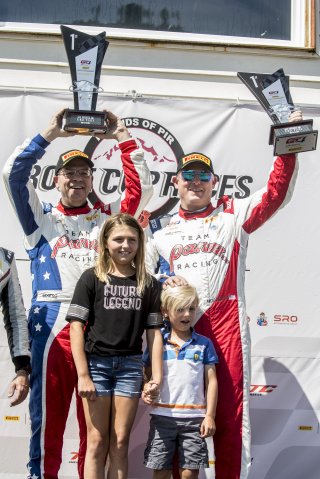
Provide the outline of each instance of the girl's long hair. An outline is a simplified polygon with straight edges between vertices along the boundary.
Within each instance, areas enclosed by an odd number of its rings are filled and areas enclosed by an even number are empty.
[[[99,237],[99,254],[95,266],[95,274],[99,280],[108,284],[110,280],[109,274],[112,272],[113,267],[113,263],[106,246],[106,242],[114,229],[118,226],[126,226],[135,230],[138,234],[138,249],[132,265],[136,269],[137,288],[140,294],[143,294],[145,288],[151,284],[152,278],[150,274],[146,272],[145,261],[145,236],[142,228],[136,219],[130,215],[125,213],[119,213],[106,220],[102,227]]]

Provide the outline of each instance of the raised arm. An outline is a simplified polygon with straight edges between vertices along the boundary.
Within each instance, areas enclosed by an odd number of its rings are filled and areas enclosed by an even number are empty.
[[[231,207],[235,215],[238,226],[242,227],[245,232],[249,234],[256,230],[275,214],[279,210],[289,202],[292,196],[298,172],[298,163],[295,153],[276,157],[266,186],[249,197],[241,200],[234,200]],[[294,122],[302,120],[302,113],[297,111],[292,113],[289,121]]]
[[[106,134],[95,134],[94,136],[100,139],[108,139],[112,138],[118,141],[121,152],[121,158],[125,179],[125,188],[124,197],[121,199],[120,206],[118,202],[111,205],[111,210],[113,214],[119,211],[128,213],[137,218],[146,206],[152,197],[153,189],[151,176],[145,160],[143,150],[138,147],[136,140],[132,138],[123,121],[111,112],[106,112],[108,127]]]
[[[34,246],[40,238],[39,228],[44,217],[43,207],[36,193],[30,178],[32,169],[38,160],[42,158],[50,142],[59,137],[71,136],[74,134],[65,132],[62,128],[62,120],[64,109],[61,109],[52,116],[46,129],[31,140],[27,139],[22,145],[17,147],[7,161],[4,167],[3,176],[6,189],[10,200],[21,224],[24,232],[27,237],[34,235],[31,246]]]

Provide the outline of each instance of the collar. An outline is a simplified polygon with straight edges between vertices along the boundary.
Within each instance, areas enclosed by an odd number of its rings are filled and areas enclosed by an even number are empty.
[[[62,213],[66,216],[75,216],[83,214],[88,214],[91,210],[91,209],[86,201],[85,205],[78,207],[70,207],[70,208],[63,205],[60,200],[57,206],[58,211]]]
[[[213,204],[209,203],[209,205],[204,208],[199,210],[193,211],[192,212],[184,209],[180,206],[179,209],[179,213],[178,211],[179,216],[187,220],[192,219],[202,218],[206,217],[211,214],[214,210]]]
[[[195,342],[197,339],[198,334],[195,332],[194,328],[191,327],[191,336],[181,347],[181,349],[185,347],[193,342]],[[165,327],[164,329],[163,338],[165,342],[169,342],[170,340],[171,329],[169,327]]]

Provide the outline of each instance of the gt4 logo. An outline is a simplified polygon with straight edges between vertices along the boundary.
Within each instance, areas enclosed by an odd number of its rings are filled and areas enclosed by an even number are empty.
[[[306,139],[306,136],[301,136],[299,137],[288,138],[286,141],[286,144],[303,143]]]

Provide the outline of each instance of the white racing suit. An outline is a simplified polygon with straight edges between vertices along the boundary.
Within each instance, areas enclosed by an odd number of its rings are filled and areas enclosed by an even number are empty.
[[[86,268],[93,266],[97,253],[99,229],[110,214],[121,211],[129,213],[137,217],[152,195],[152,187],[149,171],[143,158],[143,151],[137,148],[135,140],[131,139],[119,144],[126,182],[125,198],[117,204],[91,208],[88,204],[80,208],[66,209],[60,202],[57,207],[41,203],[29,178],[33,166],[44,154],[49,143],[39,134],[32,140],[28,140],[21,146],[16,149],[5,165],[4,178],[9,196],[25,234],[25,246],[31,261],[33,295],[29,318],[29,327],[32,361],[30,408],[32,434],[30,444],[30,455],[28,467],[30,477],[57,479],[62,457],[63,436],[73,392],[77,384],[77,376],[71,353],[69,334],[69,325],[65,319],[77,280]],[[79,476],[83,479],[83,471],[86,442],[86,430],[81,401],[77,394],[77,410],[80,432],[80,443],[78,461]]]
[[[147,246],[147,261],[149,271],[163,276],[176,274],[184,277],[197,289],[200,299],[200,306],[195,329],[199,333],[209,337],[213,342],[219,358],[217,367],[218,385],[218,401],[214,442],[216,461],[216,479],[247,479],[251,462],[250,448],[249,396],[250,376],[250,336],[246,314],[244,285],[245,279],[245,266],[249,234],[256,230],[290,200],[294,186],[297,172],[297,165],[295,154],[276,158],[268,182],[267,187],[244,199],[231,199],[224,197],[219,200],[216,206],[210,204],[204,211],[192,214],[181,210],[172,216],[150,221],[150,226],[153,237],[149,238]]]

